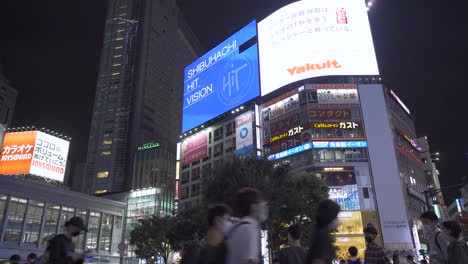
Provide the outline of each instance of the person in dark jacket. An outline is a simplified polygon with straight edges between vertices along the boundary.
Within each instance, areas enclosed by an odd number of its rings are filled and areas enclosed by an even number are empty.
[[[74,237],[79,236],[82,231],[88,232],[83,221],[80,217],[73,217],[65,222],[65,229],[63,234],[60,234],[51,239],[48,243],[49,243],[47,250],[48,259],[47,264],[79,264],[84,262],[84,254],[82,253],[75,252],[75,248],[72,239]]]
[[[21,257],[20,256],[15,254],[15,255],[10,256],[9,260],[9,264],[19,264],[21,260]]]
[[[331,200],[324,200],[319,203],[317,210],[315,229],[312,237],[311,238],[311,242],[309,250],[308,264],[332,264],[336,254],[332,242],[332,237],[331,232],[337,229],[339,225],[338,215],[340,211],[339,205],[335,202]]]
[[[460,239],[460,235],[462,231],[462,229],[459,223],[455,221],[447,221],[442,223],[442,230],[444,235],[448,237],[449,245],[447,249],[448,259],[448,264],[464,264],[468,263],[468,246],[466,242]]]
[[[288,229],[288,239],[289,247],[286,248],[280,251],[279,258],[279,264],[305,264],[307,259],[307,250],[300,245],[301,231],[299,225],[293,224]]]

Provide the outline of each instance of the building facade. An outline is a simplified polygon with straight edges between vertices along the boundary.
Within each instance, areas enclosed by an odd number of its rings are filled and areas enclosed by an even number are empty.
[[[17,90],[13,88],[10,82],[6,77],[3,72],[3,66],[4,65],[0,64],[0,146],[2,145],[3,139],[5,133],[7,128],[11,126],[11,124],[13,117],[14,110],[16,103],[16,98],[18,94]]]
[[[200,204],[203,173],[220,165],[229,156],[245,154],[246,142],[239,135],[239,126],[254,134],[246,146],[251,155],[262,156],[276,164],[286,162],[292,164],[295,170],[310,172],[323,179],[330,189],[329,197],[339,203],[343,211],[340,215],[341,224],[337,236],[337,243],[344,258],[349,246],[354,245],[364,252],[365,246],[363,227],[370,223],[380,230],[379,240],[389,249],[407,250],[421,248],[419,237],[422,227],[418,220],[420,213],[426,210],[423,192],[427,186],[421,151],[415,142],[416,134],[412,117],[398,101],[391,90],[379,84],[359,84],[355,82],[320,84],[310,81],[263,98],[240,107],[214,121],[201,130],[183,138],[180,149],[179,205],[181,209]]]
[[[71,191],[67,189],[52,186],[42,181],[4,176],[0,178],[0,259],[6,259],[13,254],[19,254],[24,260],[29,253],[33,252],[39,255],[43,253],[49,239],[63,231],[65,221],[74,216],[81,216],[87,224],[88,232],[80,235],[74,241],[76,249],[93,250],[93,254],[88,257],[94,262],[119,263],[120,258],[117,245],[123,241],[123,222],[126,204]]]
[[[85,191],[91,193],[109,193],[125,191],[144,186],[132,186],[134,164],[140,156],[136,154],[138,147],[149,142],[158,142],[167,155],[176,157],[177,135],[172,131],[180,131],[181,115],[181,103],[179,99],[183,93],[178,87],[182,86],[183,80],[180,74],[183,70],[184,66],[196,58],[199,50],[196,39],[188,27],[174,1],[151,1],[109,0],[100,65],[87,155]],[[174,177],[174,175],[160,175],[164,177]],[[166,165],[175,167],[175,163]],[[165,161],[172,162],[172,158]]]

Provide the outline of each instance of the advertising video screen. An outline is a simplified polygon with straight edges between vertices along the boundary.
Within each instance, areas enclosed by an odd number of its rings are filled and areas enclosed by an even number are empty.
[[[258,58],[258,44],[250,41],[256,36],[256,21],[253,21],[246,26],[191,64],[185,68],[183,106],[183,113],[182,132],[185,132],[238,106],[260,95],[259,81]]]
[[[368,17],[365,2],[361,0],[305,0],[292,3],[280,9],[261,21],[258,26],[261,86],[261,96],[266,95],[283,86],[297,81],[320,76],[347,75],[375,75],[379,74]]]
[[[69,148],[69,141],[64,140],[39,131],[29,131],[27,132],[7,133],[4,139],[0,159],[0,174],[10,175],[19,174],[30,174],[44,177],[52,180],[63,181],[66,168],[67,159]]]

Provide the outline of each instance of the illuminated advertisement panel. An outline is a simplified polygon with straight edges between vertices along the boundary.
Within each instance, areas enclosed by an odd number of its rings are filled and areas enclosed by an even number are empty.
[[[258,96],[259,96],[258,50],[257,43],[241,49],[241,46],[256,36],[256,20],[252,22],[233,35],[185,68],[184,82],[183,111],[182,132],[185,132],[234,108]]]
[[[359,103],[359,101],[357,89],[318,89],[317,92],[318,103],[321,104],[354,104]]]
[[[360,210],[359,198],[358,194],[358,190],[356,185],[348,185],[350,186],[345,186],[338,188],[330,188],[329,191],[329,198],[339,204],[342,210],[346,211],[347,210]]]
[[[0,163],[0,174],[27,174],[29,173],[34,150],[34,146],[36,141],[37,131],[29,131],[31,132],[11,133],[5,133],[2,149]]]
[[[317,142],[313,142],[313,147],[316,148],[328,149],[331,148],[367,148],[367,141],[315,141]]]
[[[236,155],[244,155],[253,152],[254,148],[253,141],[253,113],[249,111],[246,113],[239,116],[235,118],[236,134]]]
[[[343,211],[338,214],[338,218],[340,222],[340,225],[338,226],[336,234],[341,235],[363,234],[363,227],[361,213],[360,211]]]
[[[353,237],[351,236],[346,236],[344,237],[336,237],[336,242],[335,244],[337,248],[336,257],[340,259],[348,259],[349,257],[348,249],[352,246],[356,247],[358,250],[358,257],[362,259],[364,259],[364,254],[366,247],[364,236]]]
[[[199,133],[196,135],[189,138],[182,143],[181,148],[182,156],[181,165],[184,166],[193,162],[208,157],[208,132],[204,131]]]
[[[312,148],[312,143],[310,142],[287,150],[285,151],[268,156],[268,160],[273,161],[279,159],[280,159],[293,155],[306,151]]]
[[[305,0],[292,3],[278,10],[260,22],[258,26],[261,86],[261,95],[266,95],[283,86],[301,80],[321,76],[346,75],[375,75],[379,74],[366,7],[365,1],[355,0]]]
[[[69,148],[69,141],[64,140],[39,131],[28,131],[30,132],[6,133],[2,149],[2,155],[0,159],[0,174],[30,174],[44,177],[52,180],[63,181]]]
[[[352,117],[350,108],[310,108],[309,111],[309,116],[310,120],[314,121],[315,120],[350,120]]]

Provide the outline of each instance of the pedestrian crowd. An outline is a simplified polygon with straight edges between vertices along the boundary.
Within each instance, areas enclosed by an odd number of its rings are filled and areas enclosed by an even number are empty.
[[[262,192],[252,188],[243,188],[237,192],[235,199],[237,211],[240,218],[233,221],[233,212],[230,207],[224,204],[215,204],[209,207],[207,215],[208,227],[206,238],[200,250],[195,247],[185,247],[181,264],[191,263],[196,264],[250,264],[263,263],[261,239],[261,224],[267,220],[269,215],[268,204]],[[340,208],[338,204],[331,200],[323,200],[318,205],[316,213],[315,225],[312,232],[308,249],[301,245],[302,232],[300,225],[292,224],[287,229],[288,247],[283,248],[271,262],[278,264],[378,264],[416,264],[413,255],[407,255],[404,259],[400,259],[400,255],[394,254],[390,260],[384,248],[376,242],[378,231],[373,225],[369,224],[363,230],[366,246],[364,253],[364,258],[360,258],[358,248],[354,246],[349,247],[347,259],[336,260],[333,232],[337,230],[340,223],[338,219]],[[426,211],[420,217],[429,246],[428,253],[429,261],[424,257],[419,264],[468,264],[468,244],[460,238],[462,231],[461,225],[455,221],[444,221],[439,229],[439,219],[433,211]],[[29,254],[26,261],[22,261],[20,255],[12,255],[9,260],[9,264],[83,264],[87,252],[76,252],[72,239],[87,230],[83,221],[80,217],[73,217],[66,222],[63,234],[56,235],[49,241],[45,252],[40,257],[33,253]]]

